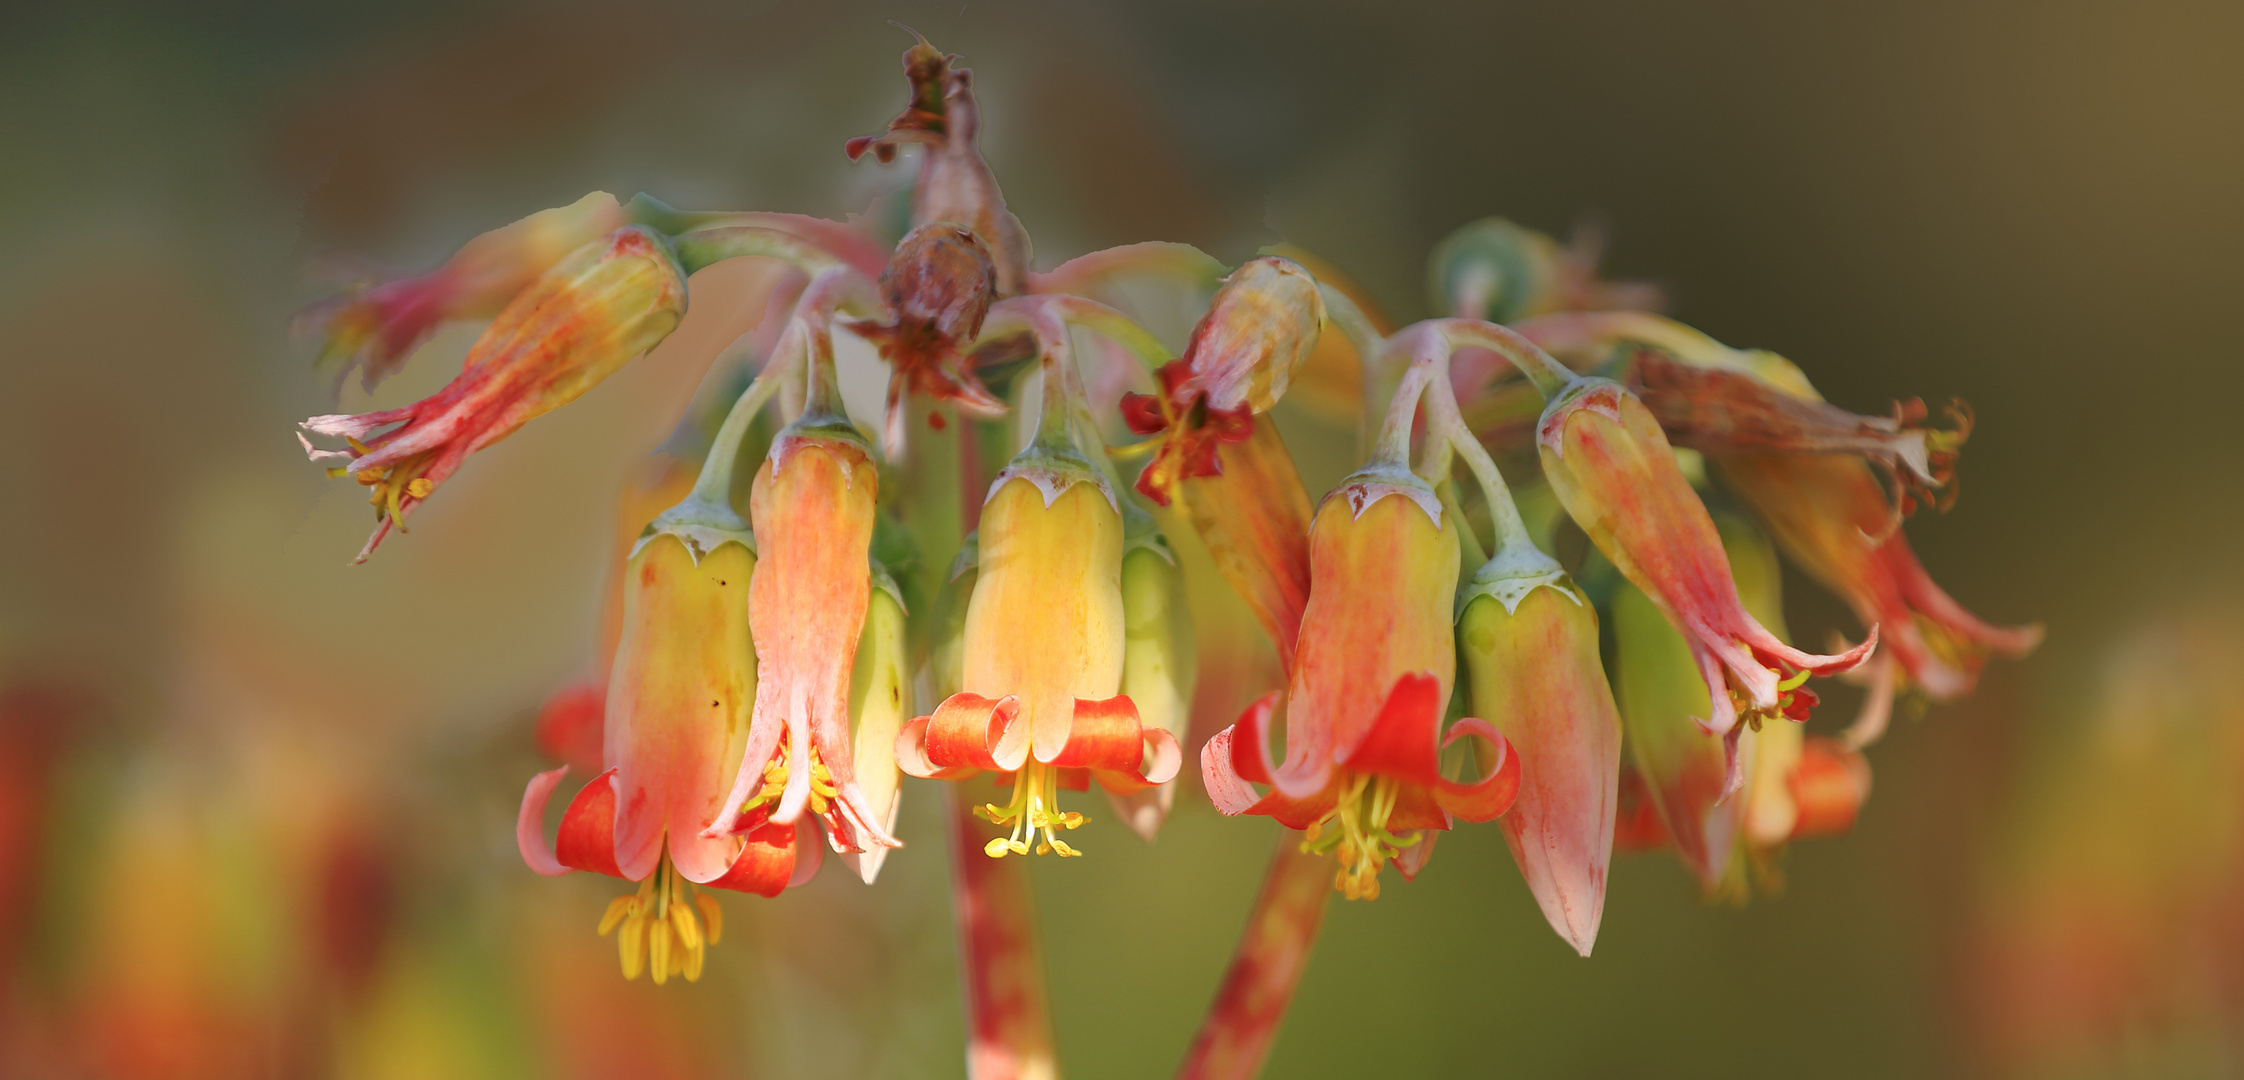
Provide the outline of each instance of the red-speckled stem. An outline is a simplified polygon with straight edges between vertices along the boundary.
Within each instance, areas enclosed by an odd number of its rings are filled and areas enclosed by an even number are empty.
[[[1177,1075],[1180,1080],[1249,1080],[1258,1075],[1307,965],[1333,886],[1334,864],[1328,855],[1303,853],[1299,832],[1282,831],[1268,873],[1221,987]]]
[[[1005,832],[972,816],[972,807],[997,792],[987,779],[947,784],[954,914],[968,1027],[967,1063],[969,1080],[1050,1080],[1058,1075],[1050,1027],[1033,903],[1023,859],[988,857],[983,845]]]

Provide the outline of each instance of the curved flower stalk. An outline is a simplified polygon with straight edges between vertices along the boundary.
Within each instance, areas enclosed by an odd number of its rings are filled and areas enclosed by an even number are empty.
[[[1582,955],[1589,956],[1600,924],[1615,824],[1621,733],[1620,721],[1599,655],[1597,614],[1568,575],[1539,547],[1495,464],[1470,431],[1452,394],[1451,362],[1478,333],[1470,324],[1435,321],[1396,334],[1390,350],[1431,372],[1425,396],[1426,468],[1446,474],[1451,451],[1461,457],[1478,482],[1490,515],[1495,551],[1458,593],[1456,607],[1460,654],[1472,713],[1488,720],[1519,753],[1519,792],[1500,824],[1518,866],[1554,930]],[[1469,529],[1460,533],[1479,558]]]
[[[1410,471],[1406,459],[1418,397],[1434,378],[1431,366],[1415,366],[1398,394],[1371,460],[1325,499],[1310,531],[1311,588],[1287,690],[1285,760],[1274,767],[1266,757],[1280,694],[1267,695],[1202,749],[1201,768],[1212,802],[1226,815],[1256,812],[1308,833],[1305,845],[1340,855],[1335,887],[1350,899],[1377,897],[1379,870],[1392,861],[1407,879],[1423,868],[1430,834],[1448,829],[1453,818],[1488,821],[1510,807],[1521,769],[1502,734],[1484,720],[1468,718],[1441,730],[1455,676],[1456,650],[1452,621],[1459,559],[1457,515],[1444,515],[1433,487]],[[1457,781],[1441,775],[1440,751],[1468,735],[1479,735],[1490,745],[1492,768],[1478,781]]]
[[[1858,748],[1882,735],[1895,691],[1910,684],[1938,702],[1969,694],[1989,656],[2022,657],[2039,645],[2041,626],[2002,627],[1986,623],[1955,602],[1928,577],[1900,529],[1900,520],[1918,504],[1950,505],[1955,498],[1955,460],[1970,427],[1968,410],[1952,404],[1953,429],[1924,429],[1921,402],[1898,403],[1891,418],[1861,417],[1828,406],[1798,368],[1774,352],[1731,349],[1677,322],[1629,312],[1548,316],[1523,323],[1520,332],[1552,348],[1575,351],[1617,343],[1641,346],[1630,376],[1666,432],[1708,455],[1723,481],[1756,511],[1790,557],[1849,603],[1866,626],[1880,627],[1892,655],[1864,668],[1872,682],[1870,701],[1845,740]],[[1878,483],[1878,472],[1889,478],[1893,498]]]
[[[977,579],[965,614],[959,691],[946,698],[931,715],[914,719],[897,738],[897,758],[905,771],[916,776],[956,780],[985,771],[1010,775],[1012,795],[1006,806],[983,806],[981,814],[1013,831],[988,843],[987,854],[1079,854],[1054,831],[1080,827],[1084,816],[1059,809],[1061,787],[1083,788],[1095,777],[1108,790],[1126,794],[1170,780],[1182,762],[1173,734],[1142,723],[1135,704],[1121,690],[1128,638],[1121,583],[1124,531],[1117,495],[1078,443],[1082,392],[1075,372],[1063,305],[1033,297],[1016,310],[1036,332],[1043,359],[1044,398],[1036,438],[994,481],[980,513]]]
[[[340,295],[310,304],[296,318],[295,333],[321,339],[317,363],[336,365],[338,384],[357,368],[368,391],[388,376],[446,320],[492,318],[563,257],[627,224],[629,217],[613,195],[594,191],[571,205],[544,210],[474,238],[437,269],[415,277],[354,286]]]
[[[437,394],[406,407],[356,415],[324,415],[304,420],[301,432],[345,440],[347,451],[317,450],[303,433],[298,438],[312,461],[343,461],[329,470],[331,476],[348,476],[370,489],[378,525],[355,562],[363,562],[395,526],[402,532],[406,516],[459,467],[470,453],[499,441],[530,420],[571,401],[662,340],[678,324],[686,305],[685,275],[666,240],[649,229],[630,227],[577,249],[514,298],[468,353],[461,374]]]

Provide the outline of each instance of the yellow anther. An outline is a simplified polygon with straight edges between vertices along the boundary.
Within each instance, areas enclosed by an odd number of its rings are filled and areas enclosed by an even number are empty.
[[[681,943],[689,950],[699,950],[702,946],[702,937],[698,923],[690,906],[674,900],[669,906],[670,921]]]
[[[347,475],[349,471],[347,466],[334,466],[326,469],[325,472],[329,479],[341,478]]]
[[[671,972],[671,959],[675,942],[672,930],[667,921],[649,923],[647,929],[648,951],[648,965],[652,980],[657,986],[665,984]]]
[[[1007,847],[1015,854],[1019,854],[1024,855],[1030,851],[1028,844],[1024,841],[1015,839],[1008,842]]]
[[[633,917],[625,920],[619,935],[619,951],[623,975],[628,980],[636,979],[643,968],[647,949],[647,922],[644,918]]]
[[[433,491],[434,483],[424,477],[416,477],[405,484],[405,493],[409,496],[416,499],[424,499]]]
[[[706,945],[712,946],[720,943],[722,934],[723,922],[722,908],[713,896],[696,891],[695,904],[700,911],[705,927],[704,939]]]
[[[631,895],[616,897],[609,905],[598,926],[598,936],[605,936],[612,932],[627,916],[635,914],[636,897]]]
[[[1007,838],[999,837],[990,840],[984,847],[985,854],[992,858],[1001,858],[1010,852],[1010,844]]]
[[[1082,852],[1073,848],[1065,842],[1056,838],[1049,838],[1048,845],[1062,857],[1080,856]]]

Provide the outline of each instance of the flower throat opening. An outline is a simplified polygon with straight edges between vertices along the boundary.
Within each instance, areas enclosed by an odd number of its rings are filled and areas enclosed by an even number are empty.
[[[1309,826],[1300,849],[1305,853],[1335,852],[1339,863],[1333,886],[1350,901],[1378,899],[1380,889],[1378,874],[1386,862],[1422,840],[1422,834],[1414,831],[1406,838],[1396,836],[1385,827],[1396,803],[1399,782],[1393,778],[1360,773],[1349,778],[1334,808]]]

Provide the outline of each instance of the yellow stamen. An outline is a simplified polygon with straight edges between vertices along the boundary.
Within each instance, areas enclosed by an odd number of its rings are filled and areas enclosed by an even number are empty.
[[[1340,865],[1333,884],[1348,900],[1375,900],[1380,893],[1379,874],[1384,865],[1423,838],[1419,832],[1400,838],[1385,827],[1398,798],[1399,783],[1391,778],[1360,774],[1350,777],[1335,806],[1306,830],[1301,850],[1310,853],[1335,852]]]
[[[1077,812],[1060,812],[1057,804],[1058,772],[1054,766],[1032,763],[1015,775],[1013,794],[1007,805],[986,804],[973,810],[975,814],[999,826],[1012,825],[1012,836],[990,840],[983,850],[991,857],[1000,858],[1007,854],[1028,854],[1034,840],[1036,854],[1056,853],[1063,857],[1078,856],[1081,852],[1057,838],[1053,831],[1057,828],[1073,830],[1089,820]]]
[[[689,981],[697,981],[703,969],[706,947],[716,943],[722,932],[722,911],[714,898],[700,892],[678,874],[666,855],[633,894],[613,899],[599,925],[600,936],[619,929],[618,950],[625,979],[636,979],[643,968],[657,985],[664,984],[672,974],[681,974]]]

